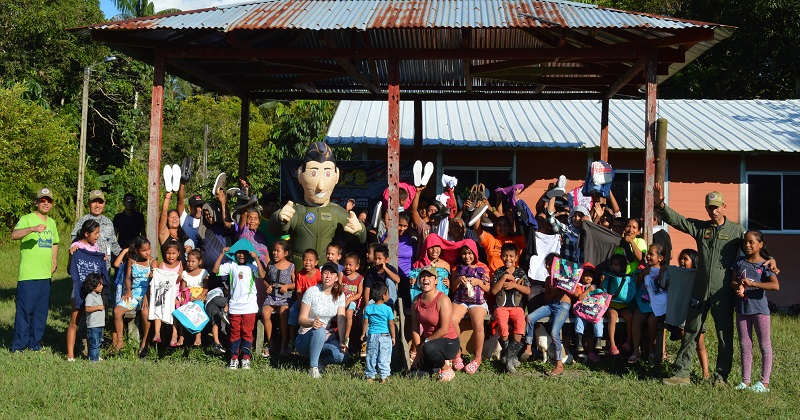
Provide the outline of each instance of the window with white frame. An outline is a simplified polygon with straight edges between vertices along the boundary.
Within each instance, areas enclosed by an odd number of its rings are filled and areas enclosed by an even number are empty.
[[[640,170],[616,170],[616,172],[611,189],[614,196],[619,206],[623,218],[636,217],[641,219],[644,202],[644,173]]]
[[[800,172],[747,172],[747,229],[756,229],[764,231],[791,231],[800,230],[800,218],[795,217],[800,204]]]

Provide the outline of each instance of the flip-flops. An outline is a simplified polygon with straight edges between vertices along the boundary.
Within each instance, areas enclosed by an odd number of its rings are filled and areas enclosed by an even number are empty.
[[[216,197],[217,192],[220,188],[224,189],[227,178],[227,176],[225,172],[221,172],[216,178],[212,191],[212,197]]]
[[[381,217],[382,203],[382,201],[378,201],[374,209],[372,216],[371,224],[372,228],[377,230],[378,228]]]
[[[421,180],[422,178],[423,166],[422,161],[418,160],[414,163],[413,167],[414,185],[418,187],[419,186],[423,185]]]
[[[172,173],[172,166],[170,165],[166,165],[163,170],[163,178],[165,185],[166,192],[173,192],[172,183],[173,178]]]
[[[180,167],[181,171],[181,176],[180,181],[185,184],[190,180],[192,174],[193,164],[191,157],[186,156],[183,160]]]
[[[172,167],[172,191],[178,191],[180,187],[182,178],[181,175],[181,169],[179,165],[175,164]]]
[[[566,193],[565,186],[566,188],[566,178],[564,175],[560,175],[557,182],[555,187],[548,191],[547,191],[546,195],[548,198],[557,197],[563,197]]]
[[[427,185],[434,171],[434,166],[432,162],[427,162],[424,167],[424,169],[422,175],[420,179],[421,184],[419,185]]]

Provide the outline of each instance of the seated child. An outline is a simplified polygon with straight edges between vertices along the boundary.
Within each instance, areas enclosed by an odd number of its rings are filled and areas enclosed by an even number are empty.
[[[549,317],[552,324],[550,334],[554,347],[554,355],[561,355],[562,351],[561,330],[569,315],[573,300],[577,298],[577,295],[571,294],[562,289],[554,287],[552,279],[549,279],[545,284],[545,301],[548,303],[529,314],[527,318],[526,343],[532,344],[534,338],[536,322],[545,317]],[[561,375],[564,371],[563,361],[557,357],[556,360],[556,367],[549,372],[549,376],[556,376]]]
[[[267,269],[266,284],[266,291],[267,295],[262,308],[262,312],[265,340],[265,345],[262,351],[262,358],[270,357],[269,345],[271,345],[272,329],[271,315],[277,309],[280,318],[281,344],[280,351],[281,355],[287,355],[289,338],[288,330],[289,302],[291,292],[294,288],[295,269],[294,264],[287,259],[291,253],[291,248],[286,240],[277,240],[273,248],[273,260]]]
[[[345,258],[344,271],[342,279],[343,292],[346,300],[345,305],[346,312],[345,313],[346,322],[345,331],[345,345],[349,347],[349,342],[352,326],[354,314],[360,306],[363,289],[363,277],[358,271],[360,264],[360,259],[356,253],[348,253]]]
[[[517,246],[513,243],[504,243],[501,248],[501,258],[504,265],[495,271],[490,290],[495,297],[497,307],[493,313],[500,331],[500,338],[501,346],[506,345],[506,357],[504,361],[506,367],[510,373],[515,373],[519,364],[518,355],[524,346],[521,341],[525,330],[525,316],[522,306],[522,296],[530,293],[530,285],[524,269],[516,266],[518,255]],[[508,325],[509,319],[514,323],[514,337],[509,339],[510,332]]]
[[[607,312],[609,316],[608,329],[609,353],[613,356],[620,354],[620,350],[616,345],[616,327],[617,321],[620,316],[626,321],[627,329],[627,335],[626,340],[621,349],[627,352],[631,350],[632,331],[631,326],[633,322],[633,314],[631,308],[628,304],[616,302],[611,302]],[[609,275],[617,276],[621,276],[625,275],[626,265],[627,264],[624,255],[616,254],[609,257]],[[606,276],[602,274],[600,282],[603,283]],[[607,290],[608,293],[614,294],[614,292]]]
[[[583,265],[583,270],[580,281],[579,288],[576,292],[578,301],[585,299],[589,294],[597,288],[595,284],[596,274],[596,270],[594,266],[588,262]],[[597,322],[592,324],[594,334],[586,339],[587,348],[590,349],[586,356],[589,361],[596,363],[600,361],[595,351],[599,349],[596,345],[602,338],[604,329],[603,320],[601,319]],[[576,350],[580,352],[584,351],[584,333],[586,326],[589,322],[581,318],[576,316],[575,321]]]
[[[203,267],[203,253],[198,249],[191,249],[186,258],[186,268],[181,275],[182,279],[182,286],[188,290],[189,297],[189,301],[198,300],[202,301],[206,298],[208,291],[205,287],[205,282],[208,275],[207,271]],[[197,347],[201,345],[202,333],[195,334],[194,346]],[[175,329],[180,323],[175,322],[173,328],[173,342],[179,333]],[[181,335],[176,344],[182,345],[185,338]]]
[[[293,348],[297,335],[299,324],[300,303],[305,292],[309,288],[319,283],[322,279],[320,270],[318,268],[318,253],[312,248],[304,250],[303,257],[303,269],[296,274],[295,287],[293,296],[290,300],[288,321],[289,331],[289,348]]]
[[[364,318],[361,339],[367,343],[367,350],[365,374],[368,382],[373,382],[376,372],[380,377],[380,382],[385,383],[390,374],[390,366],[392,351],[395,341],[394,310],[385,303],[388,298],[388,289],[384,283],[376,282],[371,289],[371,300],[375,302],[370,304],[364,309]]]

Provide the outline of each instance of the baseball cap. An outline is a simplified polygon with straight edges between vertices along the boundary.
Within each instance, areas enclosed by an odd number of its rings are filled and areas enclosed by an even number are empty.
[[[199,194],[194,194],[196,195],[191,196],[189,200],[189,205],[193,207],[198,207],[203,206],[204,202],[202,198]]]
[[[100,200],[104,202],[105,202],[105,200],[104,193],[100,190],[94,190],[89,193],[89,197],[88,202],[92,202],[99,199]]]
[[[55,199],[53,197],[52,191],[47,188],[42,188],[37,191],[36,199],[38,200],[44,197],[49,197],[51,200]]]
[[[436,267],[435,267],[431,265],[425,267],[420,270],[419,274],[420,278],[424,272],[425,273],[434,277],[437,277],[437,272]]]
[[[589,271],[596,273],[596,267],[592,264],[587,262],[583,264],[582,268],[584,272]]]
[[[713,191],[708,193],[705,197],[705,207],[711,206],[715,206],[720,207],[724,205],[724,199],[721,193],[717,191]]]
[[[337,264],[332,262],[326,262],[320,269],[320,271],[327,271],[338,274],[339,272],[339,268]]]
[[[588,216],[589,215],[589,211],[586,207],[582,205],[577,205],[579,206],[574,207],[571,213],[572,214],[576,213],[574,212],[579,212],[583,214],[584,216]]]

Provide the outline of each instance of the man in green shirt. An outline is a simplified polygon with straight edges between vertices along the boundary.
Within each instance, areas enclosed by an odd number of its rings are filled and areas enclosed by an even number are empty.
[[[42,349],[41,343],[48,314],[51,278],[57,267],[57,258],[59,238],[55,221],[47,215],[53,204],[53,194],[48,188],[42,188],[37,192],[34,212],[21,218],[11,233],[11,240],[21,240],[21,255],[16,295],[16,310],[14,334],[10,350],[14,352],[29,349],[37,351]]]

